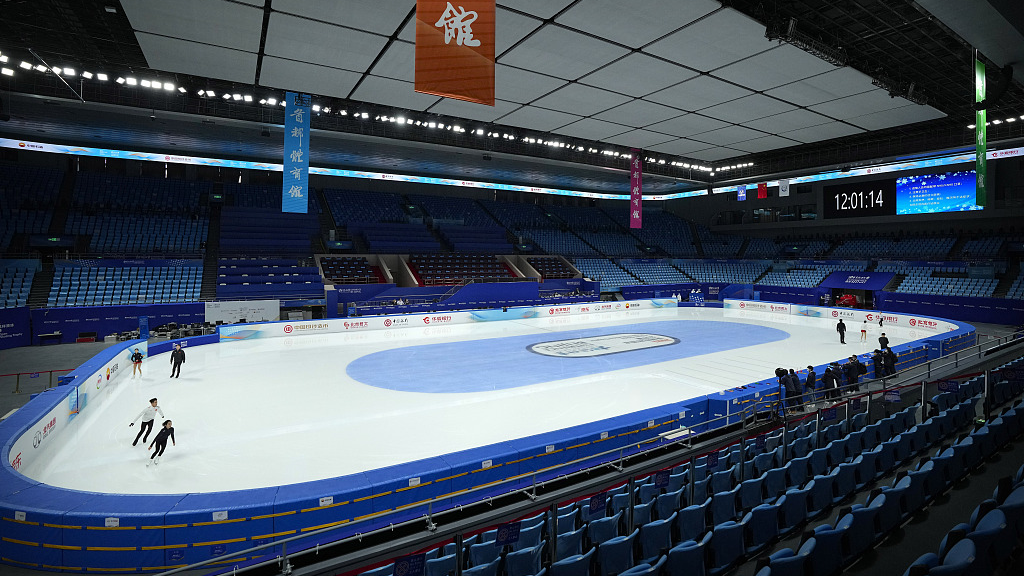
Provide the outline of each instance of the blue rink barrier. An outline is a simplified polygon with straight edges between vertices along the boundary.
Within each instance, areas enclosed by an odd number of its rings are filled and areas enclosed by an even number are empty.
[[[156,495],[129,495],[92,493],[52,487],[23,476],[12,465],[12,447],[24,434],[34,434],[55,410],[65,410],[71,394],[141,342],[133,341],[110,347],[74,371],[71,384],[46,391],[0,424],[3,464],[0,468],[0,562],[14,566],[65,572],[154,572],[179,567],[328,527],[338,530],[288,543],[289,552],[406,520],[507,492],[659,445],[664,435],[684,427],[695,433],[739,421],[741,411],[752,403],[778,396],[778,383],[772,378],[717,393],[546,433],[351,475],[284,486],[215,493]],[[896,347],[899,370],[926,362],[935,351],[960,350],[975,343],[974,327],[962,326],[957,329]],[[252,557],[237,557],[223,562],[233,564],[276,555],[280,549],[271,546]],[[214,341],[212,337],[187,338],[189,347]],[[150,346],[149,355],[157,354],[171,342]],[[708,422],[725,414],[729,421]],[[69,414],[65,427],[76,426]]]

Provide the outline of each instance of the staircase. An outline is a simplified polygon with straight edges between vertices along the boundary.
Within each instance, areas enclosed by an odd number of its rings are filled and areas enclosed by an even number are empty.
[[[219,263],[219,249],[221,204],[217,203],[210,206],[208,233],[204,257],[203,275],[200,296],[200,301],[216,301],[216,294]],[[218,182],[214,187],[214,193],[222,193],[222,185]]]
[[[957,259],[957,256],[960,255],[964,246],[968,240],[966,235],[959,236],[954,244],[949,251],[945,256],[945,260],[953,260]]]
[[[67,170],[64,175],[55,204],[53,214],[48,231],[50,235],[57,236],[63,234],[65,229],[72,202],[75,178],[75,171]]]
[[[883,289],[883,291],[888,292],[895,292],[899,287],[907,276],[903,274],[895,274],[893,278],[889,281]]]
[[[42,308],[47,306],[49,293],[52,285],[55,274],[55,267],[53,262],[42,262],[42,269],[34,275],[31,289],[28,298],[27,303],[30,308]]]
[[[685,225],[689,226],[693,243],[697,250],[697,258],[705,258],[705,255],[702,243],[696,227],[691,221],[685,219]]]
[[[1008,263],[1008,268],[1003,277],[997,285],[993,293],[992,297],[999,298],[1005,298],[1010,288],[1020,273],[1020,260],[1015,258]]]
[[[745,237],[741,245],[737,251],[737,258],[745,258],[745,253],[748,247],[750,241],[750,237]]]
[[[318,222],[319,234],[317,238],[314,242],[314,248],[313,253],[325,253],[330,252],[324,243],[324,238],[328,236],[328,231],[336,229],[333,218],[330,214],[328,209],[322,209],[318,214]],[[324,207],[328,206],[326,199],[321,189],[312,188],[312,192],[317,195],[318,205]]]

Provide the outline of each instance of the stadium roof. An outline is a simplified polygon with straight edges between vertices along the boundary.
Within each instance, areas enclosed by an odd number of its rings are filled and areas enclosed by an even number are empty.
[[[0,130],[28,138],[46,124],[51,137],[83,144],[172,146],[195,152],[213,146],[238,155],[266,154],[277,143],[256,140],[252,124],[279,126],[284,110],[266,101],[282,99],[284,89],[310,92],[322,110],[315,127],[331,132],[330,145],[346,151],[334,161],[365,168],[403,167],[414,172],[455,174],[494,171],[495,179],[528,178],[541,182],[579,178],[576,188],[598,190],[621,187],[624,154],[633,146],[648,153],[649,191],[703,187],[710,181],[861,162],[893,155],[972,144],[972,45],[979,48],[989,68],[990,91],[1004,65],[1015,64],[1015,81],[989,113],[991,120],[1024,115],[1024,10],[1011,1],[784,0],[768,3],[752,0],[646,0],[626,3],[603,0],[510,0],[497,3],[496,105],[491,107],[418,93],[413,90],[415,0],[174,0],[36,0],[6,2],[0,26],[0,50],[13,74],[0,76],[0,86],[16,93],[8,102],[12,117]],[[1023,121],[990,126],[990,141],[1021,136]],[[75,91],[90,103],[47,108],[36,97],[76,99]],[[156,115],[166,124],[153,127],[127,120]],[[152,84],[148,89],[115,82],[128,77]],[[460,156],[422,143],[467,149]],[[208,120],[205,132],[193,130],[200,118]]]

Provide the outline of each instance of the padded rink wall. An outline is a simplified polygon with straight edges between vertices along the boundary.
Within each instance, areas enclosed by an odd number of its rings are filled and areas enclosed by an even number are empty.
[[[17,472],[31,458],[46,458],[46,449],[74,430],[76,415],[103,400],[127,373],[127,353],[144,342],[130,342],[110,348],[76,370],[73,383],[43,393],[0,425],[3,461],[0,479],[0,562],[38,569],[78,572],[151,572],[187,565],[326,527],[339,526],[331,534],[289,543],[289,551],[424,515],[431,499],[433,512],[525,486],[628,453],[650,448],[663,441],[660,435],[684,426],[692,430],[705,431],[711,418],[736,415],[750,402],[777,394],[776,382],[759,382],[718,393],[556,431],[347,476],[289,485],[228,492],[160,495],[130,495],[91,493],[46,486]],[[219,336],[188,340],[188,347],[214,343],[230,347],[233,340],[361,330],[399,330],[412,326],[484,322],[544,316],[573,315],[676,306],[670,299],[444,313],[223,326]],[[928,359],[928,342],[938,342],[941,350],[973,345],[974,328],[939,319],[885,315],[886,323],[920,327],[921,341],[897,347],[902,368]],[[762,302],[726,301],[726,318],[768,312],[782,318],[800,315],[857,319],[847,315],[873,313]],[[150,353],[160,353],[169,343],[151,346]],[[230,566],[256,557],[225,560]],[[278,546],[260,552],[276,556]],[[563,463],[582,460],[569,468]]]

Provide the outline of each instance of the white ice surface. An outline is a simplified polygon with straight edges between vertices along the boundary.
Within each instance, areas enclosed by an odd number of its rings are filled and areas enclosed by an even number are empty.
[[[188,349],[180,379],[170,380],[166,353],[146,360],[142,379],[122,378],[106,403],[84,411],[43,457],[22,468],[21,473],[50,485],[89,491],[142,494],[208,492],[281,485],[345,475],[558,429],[671,403],[771,377],[776,367],[796,368],[823,363],[877,348],[878,326],[872,326],[867,344],[859,343],[859,326],[850,325],[846,347],[839,344],[833,320],[706,308],[677,308],[394,330],[236,341]],[[440,394],[401,392],[363,385],[345,375],[346,364],[366,354],[401,346],[531,334],[664,320],[714,320],[770,326],[788,332],[791,337],[777,342],[517,388],[477,393]],[[148,453],[144,443],[131,447],[138,428],[127,426],[154,395],[175,428],[177,445],[169,445],[158,467],[146,467]],[[909,329],[886,326],[892,346],[929,335]]]

